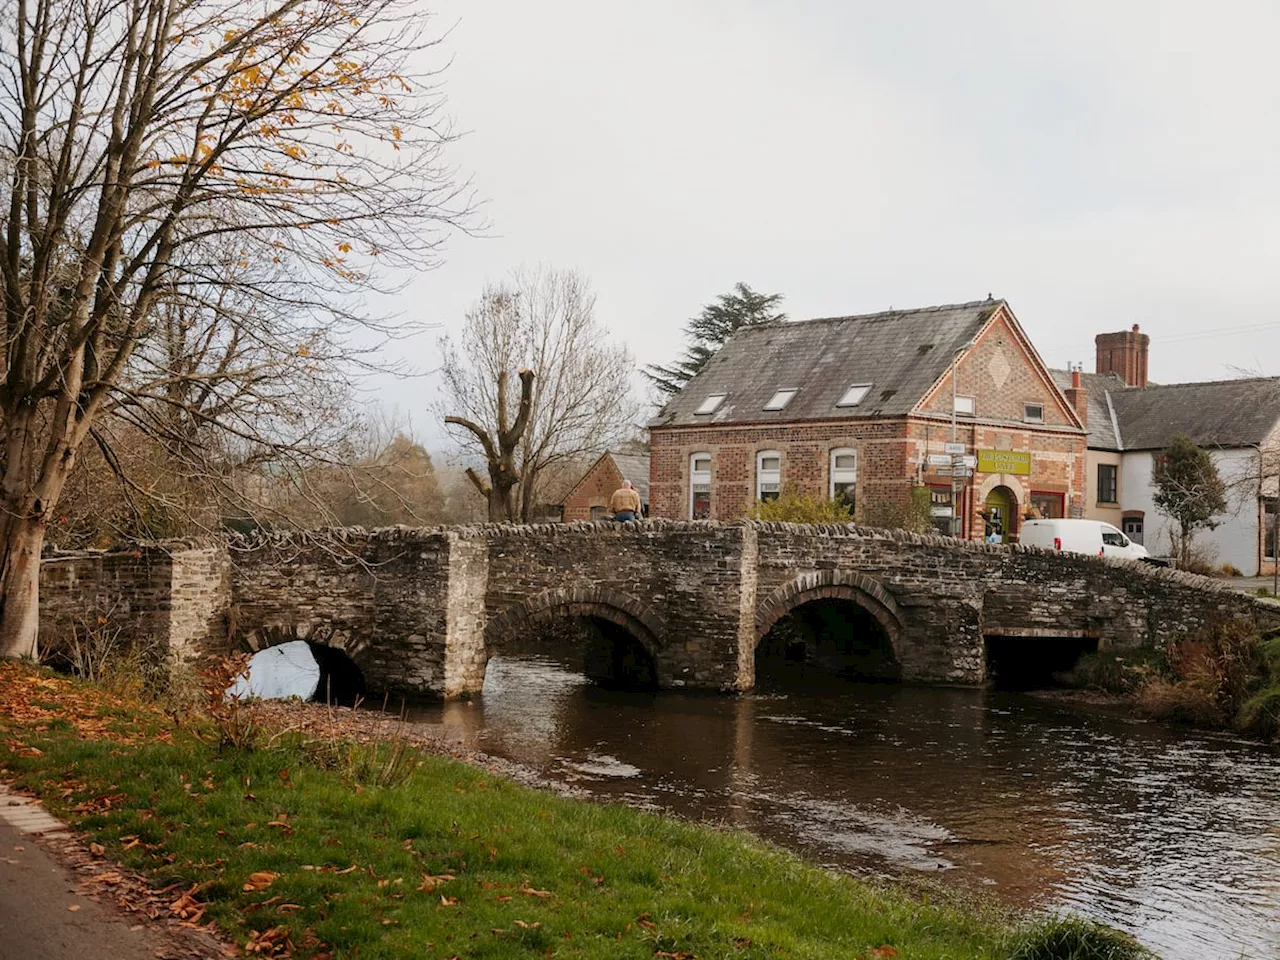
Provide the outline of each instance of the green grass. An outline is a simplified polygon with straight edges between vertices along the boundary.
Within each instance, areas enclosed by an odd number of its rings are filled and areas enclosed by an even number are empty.
[[[106,855],[145,873],[158,885],[200,886],[196,895],[222,930],[242,942],[254,932],[285,928],[301,956],[329,949],[336,955],[363,958],[687,958],[859,958],[1140,957],[1129,941],[1129,953],[1017,953],[1045,930],[1014,930],[1008,915],[992,905],[947,903],[824,871],[752,838],[621,807],[576,801],[521,787],[464,763],[425,754],[407,779],[393,786],[359,786],[339,770],[319,769],[299,744],[257,751],[219,750],[178,730],[172,741],[129,745],[81,739],[68,724],[23,724],[9,720],[0,754],[10,775],[106,848]],[[271,881],[263,890],[244,889],[256,873]],[[14,750],[14,737],[42,752]]]

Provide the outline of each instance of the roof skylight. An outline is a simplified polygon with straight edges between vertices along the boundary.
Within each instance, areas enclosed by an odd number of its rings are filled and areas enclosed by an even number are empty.
[[[706,397],[702,404],[695,410],[695,415],[708,415],[714,413],[720,406],[726,398],[727,394],[713,394]]]
[[[784,409],[788,405],[798,392],[798,388],[786,388],[778,390],[766,404],[763,409],[766,411],[779,411]]]
[[[857,406],[864,398],[871,389],[872,384],[855,384],[850,387],[836,404],[837,407],[850,407]]]

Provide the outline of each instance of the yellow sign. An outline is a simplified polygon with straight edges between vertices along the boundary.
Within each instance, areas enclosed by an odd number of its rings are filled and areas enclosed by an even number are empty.
[[[1030,452],[999,450],[985,450],[979,449],[977,453],[977,470],[989,474],[1029,475],[1031,471],[1031,456]]]

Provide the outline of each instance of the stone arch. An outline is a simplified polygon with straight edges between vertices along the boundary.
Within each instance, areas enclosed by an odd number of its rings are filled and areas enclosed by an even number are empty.
[[[762,602],[758,604],[755,619],[754,647],[758,647],[771,628],[782,618],[804,604],[819,599],[840,599],[852,601],[868,611],[883,627],[890,641],[895,658],[900,663],[902,658],[900,648],[904,627],[899,607],[891,594],[876,580],[861,573],[827,569],[802,574],[776,589]]]
[[[485,631],[485,645],[488,652],[525,624],[565,616],[596,617],[625,629],[656,659],[665,631],[660,619],[643,603],[625,594],[606,587],[572,587],[558,590],[549,590],[517,603],[488,621]]]
[[[264,624],[239,634],[236,648],[251,653],[256,653],[267,648],[298,640],[332,648],[342,652],[359,666],[369,647],[369,637],[363,632],[359,632],[344,624],[325,621],[310,621],[312,622]]]
[[[1030,492],[1018,476],[1005,474],[993,474],[985,477],[982,483],[977,486],[975,492],[975,502],[983,502],[991,491],[1000,486],[1008,487],[1015,497],[1019,505],[1025,505],[1029,500]]]

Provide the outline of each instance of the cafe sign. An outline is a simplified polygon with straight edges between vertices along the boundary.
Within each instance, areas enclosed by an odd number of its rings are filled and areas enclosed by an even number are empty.
[[[977,453],[977,468],[979,472],[994,474],[1029,475],[1031,471],[1031,452],[1019,451],[980,449]]]

